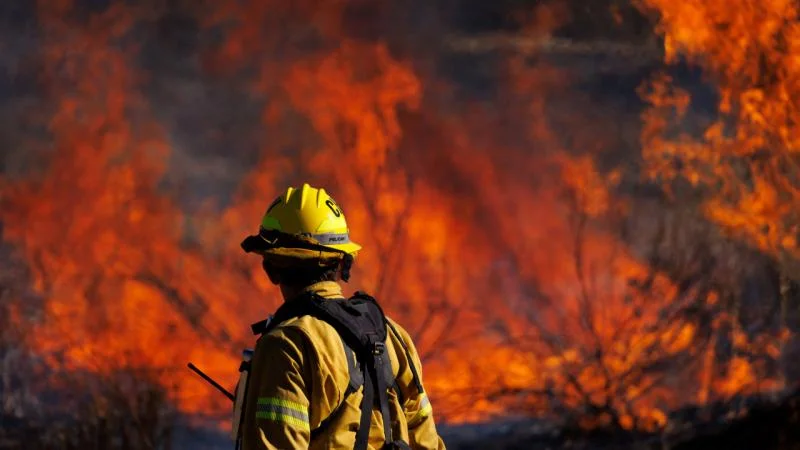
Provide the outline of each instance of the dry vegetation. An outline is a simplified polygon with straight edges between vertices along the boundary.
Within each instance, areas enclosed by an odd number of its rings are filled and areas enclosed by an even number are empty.
[[[24,290],[24,271],[5,263],[0,273],[0,449],[63,449],[67,450],[114,449],[124,450],[169,449],[178,414],[165,387],[153,380],[148,370],[119,368],[110,371],[105,375],[71,371],[44,363],[42,357],[29,349],[25,342],[25,333],[34,319],[27,314],[35,313],[34,298],[19,301]],[[106,361],[109,366],[119,365],[114,361]]]
[[[227,411],[227,405],[185,371],[183,364],[191,358],[221,379],[234,373],[236,348],[251,342],[245,326],[278,303],[254,261],[241,257],[233,237],[251,232],[269,192],[303,177],[331,186],[368,252],[359,256],[356,278],[411,330],[425,362],[425,378],[442,421],[492,420],[517,414],[538,427],[524,442],[552,446],[581,441],[596,445],[707,446],[738,439],[741,445],[779,436],[770,446],[787,449],[797,413],[795,383],[800,377],[800,296],[796,214],[797,188],[794,93],[793,66],[788,43],[774,55],[768,43],[753,44],[744,54],[728,45],[759,24],[725,19],[731,2],[708,2],[710,10],[654,0],[644,2],[666,16],[659,29],[669,43],[707,71],[726,96],[716,107],[723,117],[699,134],[673,135],[687,117],[691,98],[665,73],[652,77],[642,90],[644,129],[618,131],[636,134],[636,148],[600,148],[626,139],[601,129],[617,120],[598,115],[594,124],[579,109],[592,103],[570,86],[569,73],[536,57],[622,58],[622,66],[655,64],[649,23],[631,8],[609,13],[608,20],[633,21],[629,42],[579,42],[563,35],[560,13],[541,7],[534,24],[514,35],[446,40],[445,52],[466,51],[479,62],[482,53],[513,55],[495,65],[496,98],[466,107],[452,99],[455,90],[423,67],[395,56],[383,40],[349,36],[345,9],[337,1],[320,10],[310,1],[272,15],[263,1],[206,4],[211,22],[236,23],[219,46],[205,50],[195,83],[268,99],[248,125],[269,136],[252,170],[225,207],[187,211],[179,190],[160,184],[171,169],[165,161],[172,144],[146,88],[140,59],[127,38],[153,23],[152,11],[119,3],[89,20],[39,1],[44,48],[36,61],[44,71],[42,108],[53,142],[53,160],[28,177],[1,179],[0,218],[9,247],[0,270],[0,448],[165,449],[172,447],[182,414]],[[774,23],[775,10],[758,9],[781,43],[794,37],[792,28]],[[698,16],[714,24],[698,43],[681,25]],[[553,124],[551,103],[568,110],[563,123]],[[744,420],[761,433],[734,439]],[[739,140],[722,132],[728,122],[739,126]],[[237,130],[222,136],[240,144]],[[723,63],[735,57],[737,73]]]

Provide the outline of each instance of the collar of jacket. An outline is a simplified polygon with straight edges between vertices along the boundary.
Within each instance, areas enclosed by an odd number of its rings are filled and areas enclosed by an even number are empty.
[[[337,282],[331,281],[323,281],[308,286],[298,293],[295,298],[303,294],[313,293],[323,298],[344,298],[341,286]]]

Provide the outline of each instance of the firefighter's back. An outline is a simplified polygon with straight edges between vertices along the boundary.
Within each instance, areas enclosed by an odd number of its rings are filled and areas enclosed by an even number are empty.
[[[357,363],[354,353],[348,349],[334,327],[322,320],[308,315],[285,321],[258,340],[253,358],[249,388],[253,394],[248,395],[243,431],[245,449],[282,448],[310,448],[314,449],[353,448],[361,417],[361,402],[364,394],[363,379],[359,388],[354,389],[353,371]],[[430,449],[443,449],[444,445],[439,437],[434,424],[431,405],[422,385],[420,360],[408,333],[399,325],[389,320],[386,350],[391,365],[392,387],[388,392],[393,439],[409,443],[411,448]],[[384,428],[382,413],[376,409],[371,412],[371,426],[369,436],[369,448],[381,449],[384,443]]]

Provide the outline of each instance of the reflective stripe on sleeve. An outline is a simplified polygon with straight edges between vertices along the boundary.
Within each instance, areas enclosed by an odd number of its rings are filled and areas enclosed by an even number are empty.
[[[432,413],[432,406],[428,397],[426,393],[422,393],[420,399],[419,409],[412,419],[408,421],[409,426],[413,426],[417,424],[427,417]]]
[[[307,431],[310,430],[308,411],[308,407],[299,403],[283,399],[271,397],[261,397],[257,399],[256,418],[261,419],[284,423]]]

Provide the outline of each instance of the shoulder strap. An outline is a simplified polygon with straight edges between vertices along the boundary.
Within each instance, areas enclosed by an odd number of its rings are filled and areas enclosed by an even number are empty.
[[[411,371],[414,384],[420,394],[425,392],[417,369],[408,346],[403,338],[396,328],[389,320],[385,319],[385,324],[400,343],[404,350],[409,367]],[[354,297],[366,298],[370,299],[377,304],[377,302],[374,298],[363,292],[357,291],[354,295]],[[399,397],[402,399],[402,395],[399,388],[394,384]],[[404,404],[403,400],[401,400],[401,404]]]
[[[416,387],[420,395],[425,392],[419,375],[416,367],[412,358],[411,353],[406,343],[400,334],[392,324],[387,319],[387,325],[393,334],[397,339],[400,343],[403,348],[406,355],[406,359],[412,373],[412,377]]]
[[[361,405],[361,418],[355,441],[355,450],[362,450],[367,448],[371,418],[371,412],[374,406],[378,407],[383,419],[385,444],[393,442],[388,396],[389,385],[385,376],[390,367],[385,343],[387,336],[387,331],[385,315],[379,305],[372,298],[354,297],[345,301],[329,301],[317,298],[311,298],[315,308],[311,315],[325,321],[335,328],[347,346],[353,349],[361,366],[364,377],[364,395]]]
[[[309,315],[326,322],[336,330],[344,344],[350,375],[350,380],[345,399],[363,383],[364,396],[361,403],[361,419],[356,435],[355,450],[367,449],[371,419],[371,412],[376,405],[383,417],[385,445],[390,445],[393,441],[388,396],[388,388],[396,386],[385,345],[388,322],[382,310],[374,298],[362,293],[358,294],[346,300],[327,300],[312,294],[295,299],[282,305],[271,319],[257,323],[252,326],[254,332],[268,333],[278,325],[292,318]],[[336,417],[342,408],[343,402],[311,433],[315,436]],[[350,351],[356,359],[351,363]],[[412,370],[416,379],[416,369]],[[356,365],[361,365],[358,371]]]

